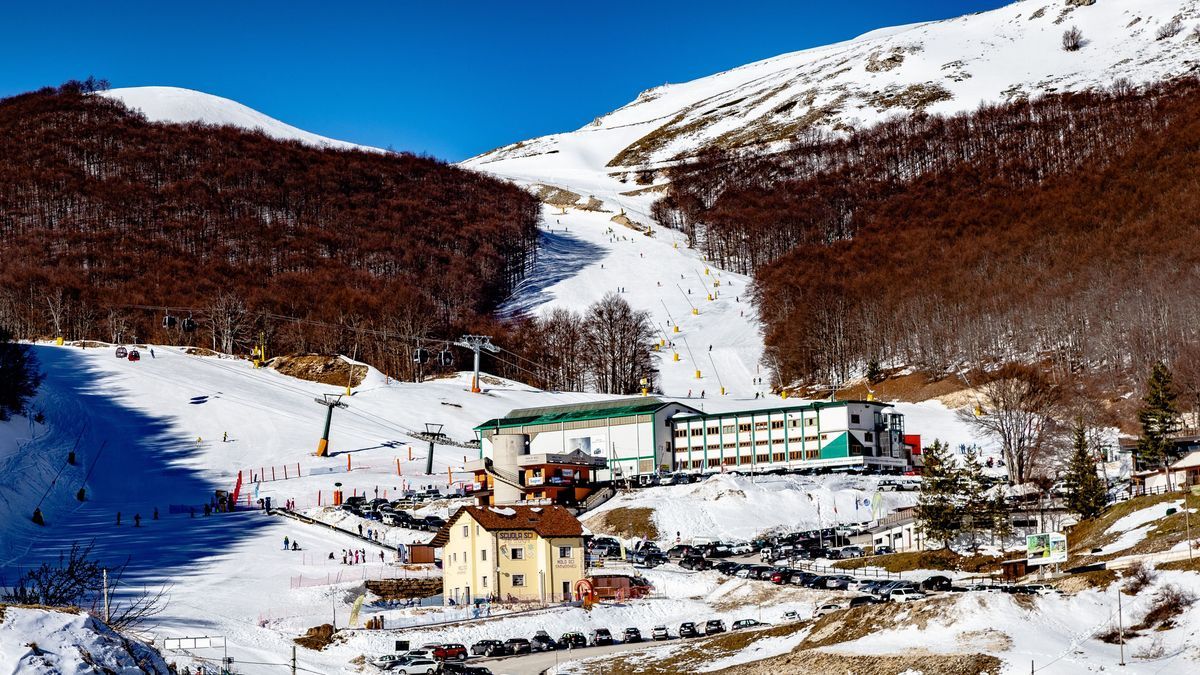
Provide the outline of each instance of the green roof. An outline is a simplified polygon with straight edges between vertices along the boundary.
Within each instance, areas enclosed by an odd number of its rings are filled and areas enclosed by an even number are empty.
[[[660,399],[640,397],[589,403],[537,408],[515,409],[503,418],[495,418],[476,426],[473,430],[480,431],[494,429],[604,419],[648,414],[652,414],[668,404]]]
[[[722,412],[706,412],[696,411],[692,413],[681,413],[676,417],[699,419],[707,419],[737,416],[746,416],[776,412],[813,411],[827,408],[840,407],[850,404],[858,404],[874,406],[885,408],[893,407],[892,404],[879,401],[853,400],[818,400],[806,403],[742,410],[730,410]]]

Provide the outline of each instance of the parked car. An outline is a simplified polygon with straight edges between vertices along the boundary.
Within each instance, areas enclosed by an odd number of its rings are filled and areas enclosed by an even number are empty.
[[[813,618],[819,618],[831,613],[845,609],[847,606],[840,603],[828,603],[820,606],[814,611]]]
[[[642,556],[641,565],[652,568],[668,563],[669,561],[666,555],[657,551],[651,551]]]
[[[789,611],[784,613],[783,618],[784,621],[792,622],[801,620],[799,614],[795,611]]]
[[[558,642],[560,648],[573,649],[587,646],[587,639],[581,632],[568,632],[562,634]]]
[[[923,599],[927,597],[924,593],[914,590],[906,588],[897,588],[891,590],[887,596],[887,600],[891,602],[908,602]]]
[[[380,669],[387,670],[395,666],[407,657],[397,654],[387,654],[376,657],[369,662],[374,666]]]
[[[622,642],[627,643],[637,643],[642,641],[642,637],[639,629],[635,627],[629,627],[623,630]]]
[[[684,622],[680,624],[679,633],[679,638],[687,638],[698,637],[700,634],[694,622]]]
[[[717,619],[712,620],[708,620],[705,625],[705,635],[713,635],[727,631],[723,620]]]
[[[799,571],[792,574],[788,581],[790,585],[807,586],[819,576],[816,574],[804,571]]]
[[[531,640],[531,645],[532,651],[551,651],[557,649],[559,645],[551,638],[547,632],[539,629]]]
[[[477,656],[496,656],[504,654],[504,643],[498,640],[490,639],[484,639],[473,644],[470,649],[471,654]]]
[[[788,583],[793,575],[793,571],[789,570],[781,570],[776,571],[771,575],[769,580],[773,583],[778,585]]]
[[[833,575],[825,577],[820,588],[832,590],[847,590],[850,583],[854,581],[853,577],[842,575]]]
[[[666,554],[669,559],[679,559],[691,555],[699,555],[699,549],[690,545],[675,545],[667,550]]]
[[[433,647],[432,652],[434,659],[442,661],[451,660],[461,661],[467,659],[467,650],[464,645],[456,643],[445,643]]]
[[[678,563],[681,568],[697,571],[708,569],[712,566],[705,558],[693,555],[689,555],[682,558]]]
[[[731,625],[730,630],[737,630],[761,627],[771,625],[752,619],[742,619],[736,621]]]
[[[850,608],[872,604],[878,604],[884,601],[872,595],[862,595],[851,599],[848,604]]]
[[[844,559],[864,557],[864,552],[862,548],[857,546],[848,546],[841,548],[839,557]]]
[[[441,675],[492,675],[492,671],[485,667],[468,665],[461,663],[449,663],[442,663]]]
[[[420,521],[421,529],[432,531],[438,531],[444,526],[446,522],[443,518],[436,516],[426,516]]]
[[[665,625],[659,625],[652,628],[652,639],[655,641],[666,640],[670,639],[669,631]]]
[[[740,542],[740,543],[729,544],[729,549],[732,555],[748,555],[754,552],[753,546],[747,542]]]
[[[895,549],[891,546],[885,545],[880,545],[873,548],[873,555],[887,555],[895,553]]]
[[[528,654],[532,652],[532,646],[530,640],[523,638],[512,638],[504,642],[506,653],[516,655],[523,654]]]
[[[717,543],[701,546],[700,556],[707,558],[723,558],[728,557],[734,554],[730,547]]]
[[[1056,588],[1046,584],[1030,584],[1022,587],[1021,592],[1029,594],[1045,595],[1058,594],[1062,593]]]
[[[433,659],[423,658],[407,658],[406,658],[391,668],[398,675],[431,675],[437,673],[441,670],[441,663]]]
[[[721,561],[714,564],[713,568],[725,575],[729,575],[734,569],[738,567],[738,563],[730,561]]]
[[[950,590],[952,584],[950,578],[942,575],[934,575],[923,580],[920,584],[921,591],[946,591]]]
[[[591,632],[591,636],[589,640],[590,646],[608,646],[614,644],[614,640],[609,630],[605,628],[598,628]]]

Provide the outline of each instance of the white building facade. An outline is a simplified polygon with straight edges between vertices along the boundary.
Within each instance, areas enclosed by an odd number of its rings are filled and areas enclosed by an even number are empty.
[[[686,472],[801,470],[808,468],[859,468],[901,472],[911,466],[911,450],[904,444],[904,417],[888,405],[872,401],[822,401],[798,405],[718,413],[679,413],[671,419],[671,435],[674,446],[673,469]]]
[[[600,402],[513,410],[504,417],[488,421],[474,428],[480,443],[480,458],[495,459],[492,438],[497,434],[527,436],[529,454],[551,453],[566,454],[576,451],[604,459],[607,465],[593,473],[596,481],[618,480],[669,470],[674,465],[672,419],[682,413],[699,414],[697,410],[681,403],[661,400],[653,397],[639,397]]]

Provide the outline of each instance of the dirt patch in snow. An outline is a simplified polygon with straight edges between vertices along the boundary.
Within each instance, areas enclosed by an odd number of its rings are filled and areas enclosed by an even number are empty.
[[[946,618],[953,599],[935,597],[919,603],[887,603],[876,605],[866,605],[826,615],[816,620],[811,632],[801,644],[800,649],[809,649],[834,645],[866,637],[875,633],[883,626],[894,626],[901,625],[924,630],[931,620]]]
[[[188,355],[210,357],[220,357],[225,356],[218,352],[202,347],[189,347],[183,351]]]
[[[269,367],[285,375],[309,381],[338,386],[358,386],[365,378],[368,371],[367,366],[352,364],[335,355],[304,354],[298,355],[276,357],[267,362]]]
[[[654,521],[654,509],[645,507],[618,507],[594,516],[584,521],[588,528],[594,532],[599,532],[619,536],[625,538],[644,538],[653,541],[659,540],[659,531]]]
[[[334,641],[333,639],[335,632],[334,627],[330,624],[324,624],[308,629],[305,635],[294,639],[295,643],[305,648],[318,651],[322,650]]]
[[[998,673],[1003,665],[1001,660],[994,656],[979,653],[959,654],[945,654],[923,653],[917,650],[903,655],[848,655],[825,652],[803,651],[717,671],[724,675],[775,675],[779,673],[804,673],[810,675],[894,675],[907,672],[918,672],[924,675],[978,675],[982,673]]]

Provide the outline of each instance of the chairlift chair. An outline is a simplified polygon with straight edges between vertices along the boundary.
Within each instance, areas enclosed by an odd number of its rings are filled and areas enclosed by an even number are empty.
[[[140,353],[136,348],[129,350],[127,357],[131,362],[140,360]]]
[[[120,346],[116,348],[115,353],[116,358],[121,359],[126,358],[128,354],[127,350],[124,346]]]
[[[183,319],[182,322],[181,327],[184,332],[194,332],[196,329],[196,323],[191,316]]]
[[[443,349],[438,356],[438,361],[441,366],[446,367],[450,367],[454,365],[454,355],[449,349]]]
[[[421,348],[419,348],[414,351],[412,361],[419,364],[425,364],[428,360],[428,350]]]
[[[165,329],[174,329],[178,322],[176,317],[167,314],[163,317],[162,326]]]

